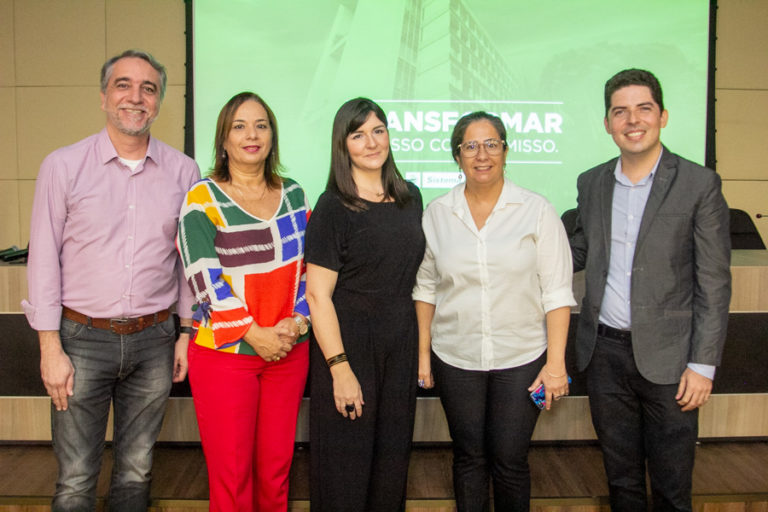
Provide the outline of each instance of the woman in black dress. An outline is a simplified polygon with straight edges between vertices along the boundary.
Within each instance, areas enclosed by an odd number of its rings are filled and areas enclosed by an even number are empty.
[[[404,511],[406,484],[416,398],[418,330],[411,293],[426,244],[421,227],[422,201],[418,188],[402,179],[391,156],[386,116],[376,103],[359,97],[344,104],[337,113],[333,124],[331,167],[327,186],[310,218],[306,234],[307,294],[313,326],[310,373],[311,383],[310,431],[311,453],[311,505],[313,512]]]

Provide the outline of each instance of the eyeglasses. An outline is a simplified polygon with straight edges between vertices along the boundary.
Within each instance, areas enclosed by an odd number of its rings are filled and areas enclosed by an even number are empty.
[[[487,139],[483,141],[468,141],[458,145],[461,155],[465,157],[473,157],[478,154],[480,146],[483,145],[490,156],[496,156],[502,153],[502,152],[506,146],[506,142],[496,139]]]

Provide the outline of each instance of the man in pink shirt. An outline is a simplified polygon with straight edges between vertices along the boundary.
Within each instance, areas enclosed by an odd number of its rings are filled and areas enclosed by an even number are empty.
[[[101,108],[106,114],[106,126],[101,132],[50,154],[42,163],[36,184],[32,216],[28,270],[29,300],[22,303],[30,325],[39,332],[42,380],[52,400],[52,438],[60,470],[52,505],[54,511],[93,510],[110,405],[114,405],[113,466],[109,502],[111,510],[147,510],[153,446],[159,432],[171,383],[185,379],[192,306],[195,301],[184,279],[174,244],[180,206],[186,192],[200,177],[195,161],[149,135],[150,126],[156,117],[166,89],[166,69],[145,51],[129,50],[105,62],[101,72]],[[175,304],[181,320],[181,334],[177,337],[171,308]]]

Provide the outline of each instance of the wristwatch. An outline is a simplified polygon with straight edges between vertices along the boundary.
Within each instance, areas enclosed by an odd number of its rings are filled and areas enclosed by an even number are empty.
[[[299,335],[301,336],[305,335],[308,331],[308,326],[305,320],[299,315],[294,315],[293,318],[297,325],[299,330]]]

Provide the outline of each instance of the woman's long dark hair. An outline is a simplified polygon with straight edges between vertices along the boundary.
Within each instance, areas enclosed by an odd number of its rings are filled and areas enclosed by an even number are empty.
[[[218,117],[214,145],[214,165],[210,176],[216,181],[227,182],[231,180],[228,156],[224,149],[224,143],[228,136],[232,126],[232,121],[238,108],[247,101],[255,101],[265,109],[272,134],[271,148],[265,162],[264,171],[264,179],[268,188],[280,188],[282,181],[281,173],[282,169],[279,158],[277,121],[271,109],[260,96],[252,92],[241,92],[230,99],[222,108]]]
[[[352,164],[347,145],[347,138],[349,134],[355,131],[364,124],[371,112],[387,127],[387,121],[386,116],[381,108],[372,100],[365,98],[355,98],[344,103],[337,112],[333,123],[331,160],[329,176],[326,189],[337,193],[346,207],[355,211],[367,210],[366,202],[359,197],[352,175]],[[400,208],[408,203],[411,197],[406,183],[395,164],[390,147],[387,158],[383,164],[381,176],[382,184],[386,199],[391,198]]]

